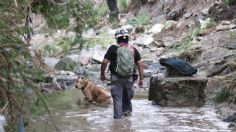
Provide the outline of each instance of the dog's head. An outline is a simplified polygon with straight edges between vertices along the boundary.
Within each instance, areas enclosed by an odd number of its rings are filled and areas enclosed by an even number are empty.
[[[75,86],[77,89],[82,89],[83,90],[87,85],[88,83],[89,82],[83,79],[78,79]]]

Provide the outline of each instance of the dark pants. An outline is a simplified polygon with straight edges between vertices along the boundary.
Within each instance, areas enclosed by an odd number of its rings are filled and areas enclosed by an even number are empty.
[[[120,119],[123,115],[124,112],[128,112],[131,113],[132,111],[132,106],[131,99],[132,99],[134,94],[133,87],[133,81],[132,77],[126,78],[120,78],[114,75],[112,75],[111,78],[111,93],[113,100],[114,114],[114,118]]]

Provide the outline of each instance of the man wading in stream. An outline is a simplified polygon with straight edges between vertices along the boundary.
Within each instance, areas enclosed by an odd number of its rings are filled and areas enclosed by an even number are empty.
[[[143,65],[141,59],[140,54],[137,49],[132,46],[131,47],[128,43],[129,38],[129,34],[127,30],[126,30],[121,29],[116,31],[115,36],[116,42],[117,40],[117,45],[111,45],[106,53],[103,61],[101,67],[100,79],[105,82],[105,70],[107,66],[107,65],[110,61],[109,69],[111,73],[111,93],[113,100],[114,114],[114,118],[117,119],[121,119],[123,115],[126,116],[131,116],[132,110],[132,105],[131,100],[133,96],[134,93],[133,88],[133,84],[135,80],[135,75],[134,77],[135,70],[135,66],[137,66],[139,73],[139,83],[138,81],[139,86],[143,86]]]

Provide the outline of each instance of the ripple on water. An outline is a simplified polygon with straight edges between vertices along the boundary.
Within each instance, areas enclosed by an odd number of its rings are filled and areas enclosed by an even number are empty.
[[[92,106],[80,111],[72,111],[65,113],[65,118],[72,120],[77,120],[78,127],[79,126],[83,125],[83,127],[72,128],[71,126],[70,131],[83,131],[100,132],[98,131],[111,132],[109,131],[116,132],[124,131],[131,132],[164,132],[168,131],[183,132],[190,132],[194,131],[199,132],[224,132],[231,131],[227,129],[228,124],[223,122],[217,118],[217,115],[214,110],[209,106],[205,106],[201,108],[182,108],[162,107],[155,105],[151,105],[151,102],[144,100],[133,100],[133,113],[132,117],[126,117],[120,120],[113,119],[113,110],[112,105],[106,108],[102,108],[97,106]]]
[[[223,122],[216,116],[218,116],[214,110],[214,109],[209,106],[205,106],[201,108],[189,107],[182,108],[168,107],[162,107],[155,105],[153,105],[148,101],[144,99],[132,99],[133,105],[133,112],[131,117],[125,117],[121,120],[117,120],[113,119],[113,108],[112,104],[107,107],[101,107],[92,105],[88,106],[77,105],[77,107],[68,107],[67,109],[59,110],[59,109],[55,112],[57,113],[55,122],[60,129],[64,132],[101,132],[146,132],[184,132],[226,132],[230,131],[228,128],[228,123]],[[39,121],[43,122],[48,120],[44,119]],[[38,125],[43,123],[37,122]],[[50,129],[48,132],[52,132]],[[44,118],[49,118],[48,116]]]

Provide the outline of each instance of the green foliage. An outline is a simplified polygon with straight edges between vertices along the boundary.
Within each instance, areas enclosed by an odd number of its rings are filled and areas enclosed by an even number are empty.
[[[100,45],[105,48],[109,45],[113,43],[115,43],[115,39],[106,32],[101,32],[100,34],[93,38],[89,38],[85,39],[84,47],[91,48],[89,47],[94,47],[96,45]]]
[[[118,0],[118,5],[120,13],[121,12],[126,12],[127,6],[126,0]]]
[[[96,17],[97,22],[99,20],[107,14],[108,14],[109,10],[107,6],[105,5],[100,5],[96,7],[95,6],[95,10],[96,16],[95,14]]]
[[[151,18],[147,15],[140,15],[136,18],[131,19],[127,22],[130,24],[135,26],[136,25],[147,25],[149,23],[150,19]]]
[[[223,0],[224,3],[228,5],[231,5],[235,3],[235,0]]]
[[[207,18],[207,19],[200,22],[201,23],[200,28],[201,30],[206,29],[208,29],[216,25],[218,23],[214,20],[216,19],[211,18]]]
[[[185,51],[189,49],[189,48],[192,44],[192,40],[191,42],[192,37],[190,36],[185,37],[181,42],[180,42],[174,45],[174,48],[176,48],[176,52],[179,54],[180,54]]]
[[[81,38],[77,36],[72,36],[70,37],[58,38],[55,43],[46,45],[43,49],[43,55],[46,56],[57,56],[68,53],[69,50],[70,52],[70,48],[71,50],[73,46],[79,43],[81,43]]]
[[[201,31],[200,27],[195,27],[192,33],[192,37],[191,35],[192,38],[196,37],[200,35]]]
[[[224,89],[222,89],[218,92],[216,93],[215,102],[217,103],[221,103],[226,100],[229,96],[230,95],[228,89],[227,91],[224,87]]]
[[[94,10],[90,1],[84,0],[69,0],[63,3],[55,3],[58,1],[44,0],[1,0],[0,3],[0,97],[1,103],[5,106],[4,112],[8,122],[9,126],[9,131],[14,131],[16,127],[17,118],[20,113],[24,114],[30,112],[30,107],[31,105],[28,91],[31,90],[44,105],[45,110],[49,111],[45,101],[40,92],[37,88],[36,80],[41,80],[45,72],[49,72],[48,68],[44,64],[40,53],[34,50],[29,49],[30,44],[26,40],[23,34],[28,34],[29,30],[25,25],[25,21],[26,17],[29,14],[30,8],[33,12],[42,14],[45,16],[48,26],[52,29],[60,29],[65,28],[72,31],[76,32],[76,36],[77,36],[75,40],[65,39],[57,44],[60,45],[67,50],[76,43],[80,40],[82,32],[85,28],[90,26],[94,24]],[[71,18],[76,22],[72,23],[73,27],[69,26]],[[31,53],[32,52],[36,53],[33,57]]]
[[[166,21],[164,25],[165,29],[169,29],[173,26],[173,22],[170,21]]]
[[[75,21],[75,27],[73,30],[77,33],[79,34],[82,33],[82,32],[85,27],[85,25],[90,26],[94,24],[95,24],[94,15],[95,17],[94,9],[92,8],[92,4],[90,1],[82,0],[69,0],[61,4],[59,3],[53,3],[52,1],[44,0],[35,0],[32,5],[33,6],[32,10],[35,12],[39,12],[43,14],[45,16],[47,23],[51,29],[61,29],[66,28],[69,26],[69,22],[72,17]]]

